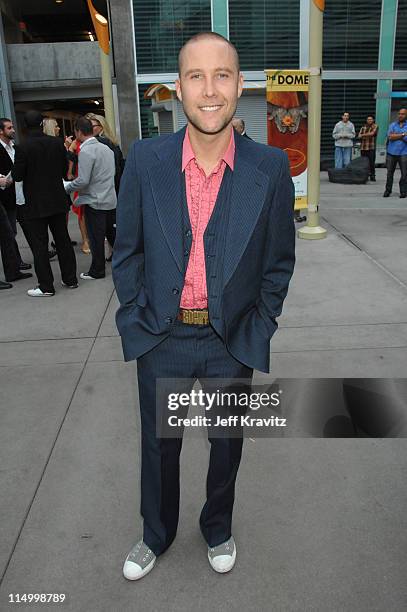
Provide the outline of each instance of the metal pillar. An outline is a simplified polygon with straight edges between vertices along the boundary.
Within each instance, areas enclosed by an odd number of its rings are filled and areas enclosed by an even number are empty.
[[[309,38],[310,42],[309,57],[310,68],[308,111],[308,201],[307,224],[298,231],[298,238],[315,240],[325,238],[328,232],[320,226],[319,208],[320,190],[320,154],[321,132],[322,62],[323,18],[324,0],[310,0],[310,31]]]
[[[383,0],[382,5],[380,36],[379,59],[378,70],[393,70],[397,18],[398,0]],[[392,79],[379,79],[377,83],[376,114],[376,122],[380,128],[377,137],[377,145],[385,146],[387,131],[391,113],[391,103]]]
[[[108,22],[106,18],[97,12],[93,5],[91,0],[87,0],[88,6],[100,48],[100,55],[102,79],[102,84],[104,103],[105,117],[111,129],[115,132],[115,120],[113,100],[113,93],[110,63],[110,52],[109,31]]]
[[[211,0],[211,9],[212,31],[222,35],[229,40],[229,11],[228,0]]]

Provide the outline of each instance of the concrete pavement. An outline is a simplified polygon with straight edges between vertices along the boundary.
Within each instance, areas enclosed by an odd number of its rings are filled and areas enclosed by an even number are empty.
[[[282,611],[398,611],[407,607],[405,564],[407,560],[406,484],[407,452],[404,439],[247,439],[238,480],[234,528],[239,557],[232,574],[221,577],[210,569],[197,523],[203,501],[208,448],[206,439],[186,436],[182,459],[182,496],[179,535],[170,550],[163,556],[151,574],[139,583],[127,583],[120,573],[124,557],[140,533],[138,485],[139,477],[139,426],[135,363],[124,364],[113,316],[117,305],[109,272],[105,280],[81,282],[78,290],[70,291],[59,286],[59,266],[54,262],[57,296],[45,300],[28,298],[25,291],[35,285],[30,280],[17,282],[12,290],[0,293],[0,610],[13,610],[17,605],[9,603],[9,593],[66,593],[63,610],[99,612],[153,610],[189,611],[259,609]],[[272,341],[272,376],[256,373],[257,382],[279,378],[406,377],[407,363],[407,203],[396,196],[383,200],[384,170],[378,170],[378,183],[361,186],[332,185],[322,173],[321,218],[329,233],[325,241],[297,241],[297,266],[276,337]],[[89,259],[77,250],[79,271],[86,271]],[[75,219],[71,220],[71,237],[80,239]],[[25,261],[32,261],[29,251],[20,235]]]

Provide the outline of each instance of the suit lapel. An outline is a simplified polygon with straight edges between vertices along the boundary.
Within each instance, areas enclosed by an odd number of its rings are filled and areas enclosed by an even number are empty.
[[[224,287],[230,279],[244,252],[255,227],[266,197],[269,184],[269,177],[257,168],[245,153],[244,138],[235,136],[236,147],[235,162],[232,180],[229,220],[225,245],[224,268]]]
[[[224,286],[229,281],[245,250],[256,224],[264,203],[271,178],[259,170],[251,158],[251,152],[247,150],[246,139],[235,135],[236,151],[230,198],[230,212],[225,244],[224,267]],[[158,217],[165,238],[181,274],[185,273],[184,259],[183,214],[182,203],[183,199],[184,179],[181,169],[182,157],[182,146],[185,133],[185,128],[162,142],[158,142],[156,150],[157,164],[148,167],[148,173]]]
[[[182,155],[182,146],[185,128],[157,146],[156,152],[158,159],[157,164],[149,167],[148,172],[154,200],[157,212],[163,233],[173,256],[181,273],[185,273],[184,264],[184,242],[182,233],[183,225],[182,201],[183,195],[183,176],[181,171]]]

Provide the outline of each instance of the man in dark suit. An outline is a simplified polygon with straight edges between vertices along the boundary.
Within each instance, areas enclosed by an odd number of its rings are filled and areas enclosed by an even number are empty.
[[[25,204],[18,207],[18,217],[26,238],[34,256],[34,264],[39,286],[26,292],[32,297],[49,297],[55,294],[54,279],[49,260],[48,249],[48,228],[50,229],[56,246],[63,285],[69,288],[77,288],[76,259],[66,225],[66,217],[69,207],[63,184],[67,171],[67,159],[65,147],[60,139],[44,134],[42,130],[42,115],[36,111],[28,111],[23,117],[29,134],[22,144],[16,147],[15,163],[12,173],[14,181],[23,181]]]
[[[0,174],[6,177],[10,176],[13,167],[15,154],[14,146],[15,130],[12,121],[7,118],[0,118]],[[23,262],[15,237],[17,236],[16,195],[14,181],[9,180],[4,188],[0,188],[0,202],[4,205],[14,237],[14,248],[15,248],[20,270],[27,270],[32,268],[31,264]]]
[[[20,274],[25,274],[19,271],[19,263],[14,245],[14,238],[6,211],[0,201],[0,249],[4,272],[6,279],[16,278]],[[0,280],[0,289],[9,289],[13,286],[9,281],[5,282]],[[4,177],[0,177],[0,185],[7,186],[7,179]]]
[[[232,121],[232,125],[235,130],[242,136],[247,137],[245,138],[252,139],[247,135],[246,130],[245,123],[243,119],[235,117]]]
[[[11,227],[9,218],[3,205],[0,201],[0,249],[4,272],[5,277],[7,282],[0,282],[0,289],[5,289],[12,288],[11,281],[15,281],[31,277],[33,274],[26,272],[22,272],[19,267],[20,263],[15,246],[15,237]],[[0,177],[0,186],[8,187],[10,183],[6,177]]]
[[[14,260],[12,264],[4,264],[7,269],[6,275],[10,281],[20,280],[22,278],[28,278],[32,274],[21,274],[19,270],[30,270],[31,264],[26,263],[22,260],[16,239],[17,233],[17,215],[16,194],[14,182],[11,178],[11,171],[13,167],[15,151],[13,142],[16,134],[14,129],[13,122],[5,117],[0,118],[0,176],[8,178],[0,187],[0,205],[5,213],[2,215],[3,234],[7,233],[13,236],[11,243],[7,240],[8,245],[7,250],[15,252],[15,258],[13,253],[11,253],[11,261],[17,258],[17,268],[15,269]]]
[[[147,574],[176,537],[179,509],[179,461],[182,438],[161,436],[156,430],[166,407],[156,396],[156,383],[161,379],[174,379],[172,391],[189,391],[197,378],[213,387],[218,379],[251,379],[254,368],[269,372],[269,342],[277,327],[276,319],[281,313],[295,261],[295,233],[293,219],[294,192],[286,153],[242,137],[233,130],[231,123],[243,85],[236,48],[228,41],[216,33],[201,33],[188,41],[180,51],[177,95],[182,103],[189,124],[177,134],[135,143],[130,150],[122,180],[117,211],[117,234],[113,258],[113,274],[120,305],[116,319],[123,345],[125,360],[137,359],[142,432],[141,513],[144,519],[144,535],[127,556],[123,570],[125,578],[136,580]],[[209,563],[215,571],[222,573],[232,570],[236,557],[236,547],[231,531],[235,485],[243,444],[242,436],[233,437],[229,431],[220,436],[208,434],[211,447],[207,483],[207,499],[200,516],[200,527],[208,548]]]

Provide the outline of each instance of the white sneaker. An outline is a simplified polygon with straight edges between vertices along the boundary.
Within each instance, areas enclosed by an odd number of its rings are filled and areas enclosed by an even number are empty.
[[[133,548],[127,557],[123,567],[123,574],[126,579],[131,580],[137,580],[143,577],[153,569],[156,561],[156,556],[141,539]]]
[[[236,559],[236,544],[232,535],[229,540],[213,548],[208,547],[208,558],[211,566],[217,573],[225,573],[230,571],[234,566]]]
[[[55,294],[55,292],[44,292],[38,287],[36,287],[36,288],[28,290],[27,293],[29,296],[34,297],[47,297],[54,296]]]
[[[79,277],[85,280],[96,280],[96,278],[92,276],[88,273],[81,273]]]

